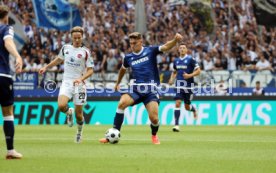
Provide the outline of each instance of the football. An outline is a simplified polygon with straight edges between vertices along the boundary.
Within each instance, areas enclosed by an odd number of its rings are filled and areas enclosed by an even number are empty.
[[[118,143],[120,139],[120,131],[114,128],[110,128],[110,130],[109,128],[105,134],[106,139],[108,139],[109,143],[114,144]]]

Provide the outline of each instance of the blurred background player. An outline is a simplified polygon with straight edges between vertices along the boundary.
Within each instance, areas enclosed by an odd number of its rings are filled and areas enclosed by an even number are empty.
[[[83,29],[77,25],[76,27],[72,28],[71,32],[72,44],[67,44],[62,47],[60,51],[58,56],[51,62],[46,66],[40,69],[38,73],[43,74],[49,68],[50,68],[64,62],[64,71],[62,84],[60,88],[58,100],[58,104],[59,110],[67,115],[67,122],[69,127],[73,127],[73,115],[76,111],[76,117],[78,126],[77,129],[76,141],[77,143],[81,142],[84,121],[83,112],[83,106],[86,102],[87,95],[84,81],[93,74],[93,70],[94,64],[89,49],[83,46]],[[68,103],[72,96],[75,107],[75,112],[73,108],[69,108]]]
[[[266,94],[265,93],[264,87],[263,89],[260,85],[260,81],[256,81],[256,85],[254,89],[253,87],[253,91],[252,94],[258,96]]]
[[[129,35],[129,41],[132,53],[126,55],[123,61],[122,67],[120,68],[118,78],[115,87],[116,90],[119,90],[119,85],[126,71],[126,68],[131,68],[134,82],[131,87],[131,91],[127,93],[123,93],[120,99],[119,103],[113,123],[113,127],[120,131],[124,118],[124,111],[128,106],[132,106],[143,102],[147,110],[151,122],[152,144],[160,144],[157,134],[159,126],[158,111],[159,97],[156,86],[160,84],[159,73],[157,65],[157,55],[161,53],[169,50],[175,46],[183,37],[179,34],[175,34],[174,39],[169,41],[161,46],[155,46],[143,47],[143,41],[142,36],[139,32],[134,32]],[[105,138],[99,140],[102,143],[106,143],[109,141]]]
[[[14,41],[13,42],[14,32],[13,27],[8,25],[9,21],[8,15],[9,11],[8,7],[4,6],[5,5],[0,5],[0,38],[1,36],[0,43],[0,98],[0,102],[4,121],[3,125],[4,135],[5,133],[6,144],[8,152],[7,151],[6,159],[18,159],[22,158],[22,154],[18,153],[14,148],[13,143],[14,145],[14,135],[15,131],[14,127],[14,123],[13,106],[14,100],[13,81],[9,64],[9,53],[16,59],[15,69],[16,73],[20,73],[22,69],[22,59],[17,50]]]
[[[175,78],[176,78],[175,87],[176,94],[174,98],[175,100],[175,109],[174,113],[175,121],[175,126],[173,127],[173,131],[175,132],[179,132],[179,122],[180,112],[181,100],[184,100],[185,105],[185,109],[193,112],[194,118],[197,118],[197,112],[194,106],[190,104],[192,99],[193,99],[193,95],[194,77],[195,76],[199,75],[201,70],[198,64],[194,58],[190,55],[187,54],[187,49],[185,44],[181,43],[178,50],[180,55],[179,58],[174,59],[173,66],[174,70],[171,75],[169,82],[170,85],[172,85]]]

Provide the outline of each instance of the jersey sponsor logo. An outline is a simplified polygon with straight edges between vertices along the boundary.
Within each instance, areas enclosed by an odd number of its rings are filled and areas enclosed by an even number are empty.
[[[187,66],[185,65],[177,65],[176,68],[179,69],[187,69]]]
[[[72,57],[71,56],[69,61],[66,61],[66,64],[70,66],[76,67],[80,67],[82,65],[79,63],[75,63],[75,59]]]
[[[136,60],[131,63],[132,65],[133,66],[144,62],[149,60],[150,59],[146,56],[147,57],[144,57],[140,59]]]
[[[66,64],[70,66],[78,67],[82,66],[80,64],[76,63],[67,62]]]

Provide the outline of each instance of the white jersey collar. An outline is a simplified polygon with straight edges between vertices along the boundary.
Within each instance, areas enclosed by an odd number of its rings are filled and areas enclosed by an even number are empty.
[[[187,54],[183,57],[180,57],[180,61],[181,60],[185,59],[188,55]]]
[[[131,52],[135,55],[139,55],[143,52],[144,48],[143,46],[141,50],[139,51],[141,52],[136,53],[134,52]]]

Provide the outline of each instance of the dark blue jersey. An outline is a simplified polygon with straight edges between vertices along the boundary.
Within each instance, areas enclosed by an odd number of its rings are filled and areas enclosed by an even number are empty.
[[[13,27],[6,25],[0,24],[0,75],[9,77],[10,76],[11,78],[10,74],[9,57],[9,53],[7,49],[5,47],[4,40],[9,37],[13,39],[14,33]]]
[[[159,71],[157,65],[157,55],[161,53],[163,53],[159,50],[159,46],[153,46],[151,47],[143,47],[141,51],[138,54],[134,53],[127,54],[124,59],[123,63],[123,67],[128,68],[130,67],[132,70],[132,74],[134,81],[135,84],[147,84],[154,83],[158,85],[160,84],[159,73]]]
[[[177,58],[174,60],[173,67],[176,71],[177,72],[176,81],[176,87],[187,88],[192,88],[190,87],[194,86],[194,79],[193,77],[188,79],[184,79],[183,74],[185,73],[189,74],[193,72],[196,68],[199,68],[199,66],[198,64],[192,56],[188,55],[185,56],[180,58]]]

